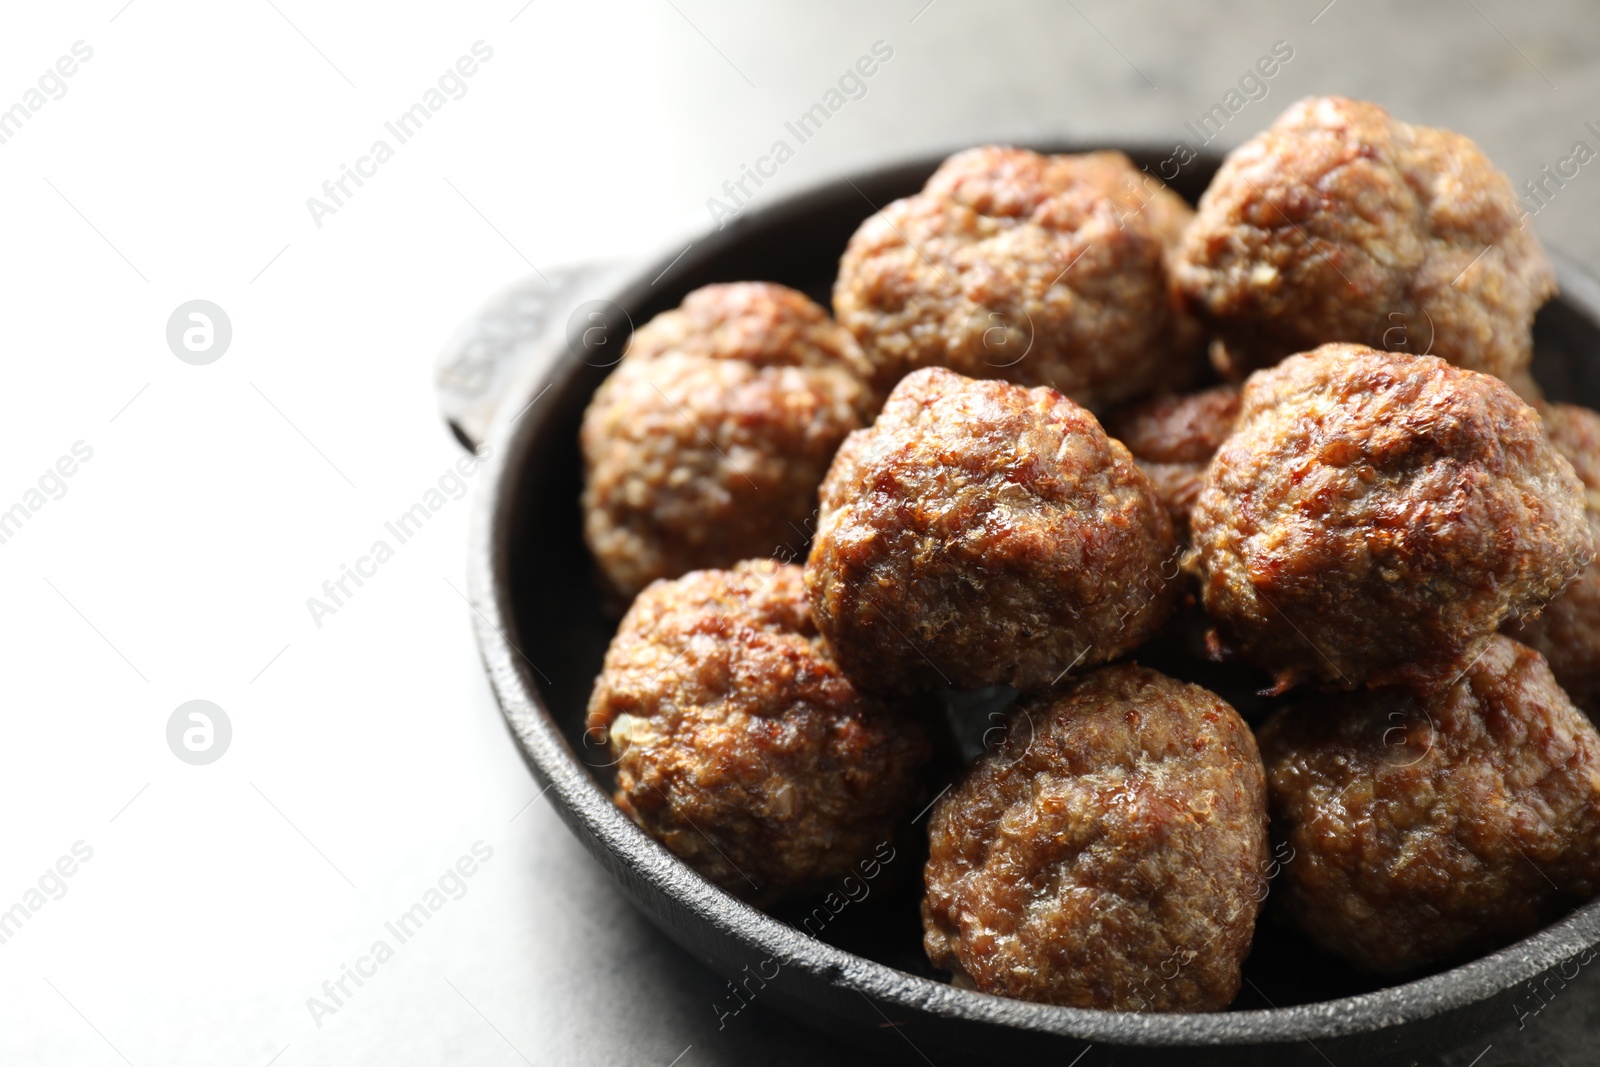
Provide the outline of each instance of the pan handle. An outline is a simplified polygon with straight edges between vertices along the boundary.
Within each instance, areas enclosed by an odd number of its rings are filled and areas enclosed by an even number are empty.
[[[571,334],[573,342],[587,346],[607,343],[607,329],[593,325],[605,322],[604,301],[593,299],[626,268],[622,261],[598,261],[543,269],[540,273],[523,277],[493,297],[459,327],[440,352],[435,364],[434,381],[440,412],[457,440],[466,448],[475,450],[483,441],[495,413],[513,383],[526,378],[535,363],[553,358],[560,350],[560,333]]]

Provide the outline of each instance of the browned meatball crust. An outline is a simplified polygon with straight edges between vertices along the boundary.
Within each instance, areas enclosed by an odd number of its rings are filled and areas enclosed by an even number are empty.
[[[1237,385],[1226,384],[1189,394],[1167,394],[1119,410],[1106,420],[1106,431],[1124,444],[1156,488],[1157,494],[1168,511],[1180,540],[1187,537],[1190,511],[1202,487],[1211,458],[1231,432],[1238,415],[1240,391]]]
[[[1217,452],[1191,516],[1194,565],[1198,565],[1204,606],[1239,653],[1276,675],[1283,689],[1299,681],[1321,681],[1341,688],[1396,683],[1431,689],[1450,684],[1509,615],[1547,602],[1581,572],[1593,553],[1581,486],[1568,463],[1546,440],[1536,413],[1497,378],[1458,368],[1434,357],[1396,355],[1349,344],[1330,344],[1253,375],[1244,388],[1236,431]]]
[[[1003,743],[979,759],[932,813],[923,913],[926,951],[932,963],[981,990],[1036,1001],[1114,1010],[1196,1011],[1224,1009],[1235,997],[1266,885],[1267,831],[1264,773],[1253,735],[1232,708],[1213,693],[1134,665],[1120,664],[1093,672],[1076,685],[1027,697],[1008,716]]]
[[[1534,311],[1557,291],[1553,268],[1529,226],[1509,181],[1469,139],[1453,132],[1399,122],[1379,105],[1337,97],[1312,97],[1292,105],[1273,126],[1231,153],[1200,201],[1198,216],[1186,233],[1174,271],[1193,308],[1225,341],[1222,370],[1240,375],[1327,341],[1346,341],[1415,354],[1433,354],[1466,367],[1526,382]]]
[[[587,542],[606,579],[624,603],[651,580],[781,552],[793,559],[805,550],[819,484],[838,445],[849,432],[869,422],[877,404],[865,378],[868,368],[852,338],[804,294],[767,282],[707,286],[690,294],[680,308],[659,315],[634,333],[624,358],[596,393],[585,414],[580,436],[586,475],[582,504]]]
[[[1260,745],[1267,764],[1274,834],[1293,849],[1278,895],[1294,923],[1321,946],[1369,970],[1399,974],[1480,954],[1530,933],[1600,890],[1600,736],[1562,693],[1541,655],[1507,638],[1497,635],[1458,683],[1428,699],[1394,688],[1312,697],[1275,715],[1260,732]]]
[[[1591,561],[1578,578],[1535,616],[1531,611],[1508,620],[1502,631],[1544,654],[1556,678],[1575,704],[1592,715],[1600,712],[1600,562]],[[1586,491],[1587,515],[1596,545],[1600,548],[1600,413],[1573,404],[1551,403],[1540,408],[1545,430],[1553,446],[1572,464]]]
[[[1034,688],[1051,683],[1068,668],[1105,662],[1136,646],[1157,629],[1170,611],[1173,540],[1170,522],[1151,485],[1121,444],[1107,437],[1094,416],[1054,390],[968,379],[942,368],[926,368],[901,380],[872,428],[853,433],[842,446],[822,487],[820,519],[804,575],[818,627],[827,636],[847,674],[865,689],[891,693],[950,686],[966,689],[995,685]]]
[[[1118,152],[1047,156],[1016,148],[982,147],[946,159],[921,193],[892,203],[862,224],[844,252],[834,292],[834,309],[876,366],[878,386],[885,391],[911,369],[941,365],[973,377],[1007,379],[1027,385],[1051,385],[1089,407],[1125,400],[1158,386],[1180,387],[1199,361],[1199,332],[1172,283],[1166,261],[1193,211],[1177,196]]]
[[[799,567],[765,559],[653,583],[636,599],[611,644],[589,703],[587,726],[592,738],[607,738],[616,769],[615,803],[666,847],[727,891],[758,904],[833,885],[888,839],[921,796],[918,770],[932,756],[930,741],[920,721],[863,694],[843,676],[811,621]]]

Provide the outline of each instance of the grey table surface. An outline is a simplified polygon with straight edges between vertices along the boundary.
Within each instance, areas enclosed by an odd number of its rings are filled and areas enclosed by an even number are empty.
[[[0,1062],[29,1064],[402,1063],[727,1065],[866,1062],[825,1035],[756,1005],[719,1026],[721,983],[636,913],[538,795],[502,726],[476,661],[460,589],[466,511],[451,500],[376,578],[321,619],[305,607],[393,518],[444,480],[459,453],[433,414],[431,358],[456,321],[529,267],[640,254],[711,217],[706,204],[878,40],[894,57],[757,195],[766,198],[837,171],[958,144],[1043,138],[1176,140],[1280,40],[1294,56],[1217,138],[1233,146],[1302,94],[1332,92],[1377,99],[1405,118],[1473,136],[1519,185],[1600,136],[1600,7],[1591,2],[1228,2],[1211,4],[922,0],[738,5],[682,0],[575,6],[478,2],[445,11],[264,5],[257,11],[118,0],[103,11],[38,13],[0,48],[25,74],[87,36],[97,56],[0,157],[0,193],[48,218],[19,217],[0,282],[14,299],[3,337],[14,350],[51,351],[60,321],[80,322],[69,360],[16,360],[3,473],[21,495],[64,442],[91,435],[97,459],[4,550],[5,642],[19,702],[50,713],[11,715],[0,763],[0,801],[13,813],[0,878],[6,907],[79,838],[95,849],[63,895],[0,949]],[[1588,972],[1519,1030],[1514,1019],[1476,1047],[1438,1051],[1448,1067],[1596,1063],[1600,983]],[[302,205],[479,38],[495,49],[466,95],[326,219]],[[1600,165],[1587,165],[1531,221],[1543,239],[1600,270]],[[235,349],[210,369],[179,365],[159,336],[172,306],[197,294],[218,300],[235,316]],[[174,707],[197,695],[218,701],[234,719],[233,749],[209,768],[180,764],[163,734]],[[337,982],[478,842],[493,855],[362,984]],[[196,129],[213,138],[203,159],[185,154]]]

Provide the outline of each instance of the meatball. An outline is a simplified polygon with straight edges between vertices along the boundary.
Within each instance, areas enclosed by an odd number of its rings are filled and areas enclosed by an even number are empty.
[[[634,601],[611,644],[588,706],[588,738],[607,738],[616,769],[615,803],[650,834],[710,880],[739,897],[760,904],[831,885],[892,836],[921,796],[919,770],[932,756],[930,737],[918,719],[861,693],[842,675],[810,619],[799,566],[764,560],[653,583]]]
[[[1544,654],[1558,682],[1577,705],[1592,715],[1600,712],[1600,562],[1591,560],[1572,584],[1536,615],[1529,613],[1507,621],[1503,631]],[[1541,410],[1548,440],[1573,466],[1586,491],[1587,515],[1596,546],[1600,548],[1600,414],[1577,405],[1550,403]]]
[[[966,375],[1053,386],[1086,406],[1122,401],[1187,375],[1201,363],[1199,326],[1186,314],[1166,263],[1193,211],[1175,194],[1117,152],[1047,156],[1015,148],[983,147],[948,158],[919,194],[891,203],[856,230],[841,261],[834,292],[834,311],[875,365],[880,390],[919,366],[945,366]]]
[[[1120,410],[1107,419],[1106,430],[1128,448],[1138,465],[1151,480],[1181,539],[1188,535],[1189,514],[1203,484],[1211,458],[1231,432],[1239,411],[1239,387],[1225,384],[1190,394],[1167,394]]]
[[[820,518],[804,576],[817,622],[850,678],[867,690],[891,693],[950,686],[964,690],[1002,684],[1024,689],[1050,684],[1068,668],[1108,661],[1143,642],[1169,614],[1173,597],[1173,539],[1170,522],[1148,481],[1121,444],[1107,437],[1094,416],[1054,390],[968,379],[942,368],[925,368],[901,380],[872,428],[853,433],[842,446],[822,487]]]
[[[869,369],[852,338],[805,295],[772,283],[712,285],[691,293],[680,308],[659,315],[634,333],[622,362],[597,391],[584,416],[580,437],[586,472],[583,501],[586,540],[607,582],[624,603],[652,580],[776,553],[793,560],[806,549],[819,484],[836,448],[849,432],[869,422],[877,404],[865,377]]]
[[[1545,439],[1537,414],[1495,377],[1455,367],[1438,358],[1392,354],[1349,344],[1329,344],[1253,375],[1244,388],[1236,431],[1217,452],[1191,516],[1193,551],[1205,607],[1237,652],[1277,676],[1280,690],[1308,680],[1344,688],[1395,683],[1432,690],[1450,684],[1509,615],[1546,603],[1581,571],[1593,553],[1581,486],[1568,463]]]
[[[1497,635],[1459,681],[1427,699],[1398,688],[1315,696],[1275,714],[1259,735],[1267,767],[1274,835],[1293,849],[1278,896],[1290,918],[1320,946],[1362,967],[1382,974],[1400,974],[1480,954],[1530,933],[1600,890],[1600,734],[1568,700],[1538,652]]]
[[[1336,97],[1315,97],[1297,102],[1267,130],[1230,154],[1204,195],[1176,259],[1175,276],[1198,316],[1222,337],[1219,370],[1239,376],[1325,342],[1344,340],[1414,354],[1433,354],[1465,367],[1524,382],[1531,357],[1531,324],[1535,310],[1557,291],[1553,267],[1534,235],[1508,179],[1464,135],[1396,121],[1379,105]]]
[[[923,915],[925,948],[932,963],[980,990],[1030,1000],[1113,1010],[1198,1011],[1223,1009],[1235,998],[1266,884],[1268,830],[1263,766],[1251,731],[1229,705],[1206,690],[1129,663],[1094,671],[1075,686],[1033,694],[1012,710],[1002,743],[978,760],[932,813]]]

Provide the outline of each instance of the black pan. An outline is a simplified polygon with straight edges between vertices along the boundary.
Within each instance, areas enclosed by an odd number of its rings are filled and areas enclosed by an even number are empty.
[[[486,424],[487,458],[477,480],[468,567],[478,642],[504,716],[527,762],[568,825],[646,914],[684,948],[736,984],[718,1011],[732,1017],[754,1000],[898,1060],[940,1063],[1046,1058],[1056,1064],[1161,1063],[1251,1065],[1410,1063],[1464,1050],[1525,1019],[1585,967],[1600,936],[1600,900],[1501,952],[1406,984],[1384,987],[1263,922],[1245,972],[1248,983],[1232,1011],[1190,1015],[1115,1013],[1032,1004],[957,989],[942,981],[923,959],[915,903],[920,861],[908,852],[899,859],[909,876],[819,919],[809,905],[767,915],[706,882],[631,823],[609,800],[605,750],[582,734],[585,704],[615,622],[603,610],[580,534],[578,433],[582,411],[634,324],[676,305],[691,289],[714,282],[763,278],[802,289],[826,305],[839,256],[855,227],[879,206],[919,189],[943,155],[824,181],[797,195],[746,210],[724,228],[689,237],[633,269],[593,270],[514,290],[479,316],[449,353],[443,376],[457,387],[445,404],[463,441],[474,444]],[[1600,406],[1600,284],[1558,257],[1563,295],[1540,312],[1536,325],[1536,375],[1552,397]],[[1220,158],[1204,155],[1187,163],[1169,183],[1192,202],[1211,178]],[[1116,145],[1154,173],[1173,173],[1170,151]],[[1085,146],[1040,145],[1046,151],[1083,150]]]

